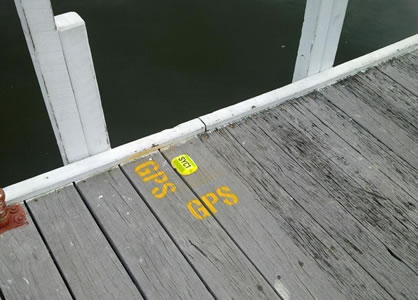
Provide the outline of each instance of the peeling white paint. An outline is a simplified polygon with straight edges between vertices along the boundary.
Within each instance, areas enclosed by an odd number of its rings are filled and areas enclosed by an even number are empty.
[[[290,293],[289,291],[283,284],[280,280],[276,280],[274,283],[274,287],[279,294],[283,300],[290,300]]]

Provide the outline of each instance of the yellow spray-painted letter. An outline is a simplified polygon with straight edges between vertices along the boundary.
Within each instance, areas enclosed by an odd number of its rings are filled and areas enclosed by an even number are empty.
[[[196,200],[192,200],[187,203],[187,207],[189,211],[196,219],[201,220],[211,215],[210,214],[209,212],[203,205],[199,200],[195,199]]]
[[[225,186],[222,186],[217,189],[217,195],[218,193],[219,197],[223,197],[222,199],[225,204],[232,206],[236,204],[239,200],[237,196],[233,193],[231,191],[229,187]]]
[[[151,173],[151,169],[148,167],[153,167],[153,170],[156,171],[160,168],[159,167],[158,163],[152,160],[148,161],[147,161],[137,166],[135,169],[136,174],[140,177],[146,176],[147,175]]]
[[[218,201],[218,197],[213,193],[208,193],[202,196],[201,197],[202,200],[209,209],[210,210],[212,214],[216,214],[217,211],[214,205]]]
[[[160,189],[159,187],[155,187],[152,189],[152,193],[154,197],[159,199],[164,198],[167,194],[168,191],[171,191],[173,194],[176,190],[176,186],[173,183],[169,182],[163,184],[162,189],[160,193],[158,193]]]
[[[147,177],[144,177],[143,180],[145,182],[147,182],[151,180],[154,180],[154,182],[159,183],[164,183],[168,178],[165,172],[164,171],[160,171],[158,172],[153,174]]]

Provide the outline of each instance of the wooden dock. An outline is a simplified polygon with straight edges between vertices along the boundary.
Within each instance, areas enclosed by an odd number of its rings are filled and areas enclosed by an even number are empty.
[[[0,298],[8,299],[324,299],[418,299],[418,49],[379,65],[329,86],[241,120],[233,124],[150,153],[135,160],[25,202],[30,224],[0,235]],[[180,176],[171,165],[171,159],[187,153],[199,167],[195,174]]]

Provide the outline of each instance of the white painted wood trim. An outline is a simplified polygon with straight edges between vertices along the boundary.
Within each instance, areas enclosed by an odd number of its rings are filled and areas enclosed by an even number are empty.
[[[348,0],[307,0],[301,36],[293,78],[293,82],[323,71],[332,67],[334,63],[346,12]]]
[[[87,158],[32,178],[4,188],[7,204],[11,204],[24,201],[59,188],[75,181],[83,179],[111,168],[119,164],[124,163],[141,156],[144,155],[144,151],[150,152],[174,143],[180,142],[204,132],[205,128],[203,123],[198,119],[194,119],[177,126],[118,147]]]
[[[103,152],[110,149],[110,144],[107,130],[98,86],[88,39],[86,27],[84,20],[75,12],[71,12],[55,16],[55,22],[59,35],[68,72],[71,82],[81,123],[87,146],[89,156]]]
[[[55,23],[51,4],[49,0],[14,0],[35,69],[57,142],[64,164],[81,159],[88,156],[88,150],[84,136],[80,120],[72,86],[67,69],[59,36]]]
[[[287,100],[304,95],[316,89],[324,87],[346,77],[404,53],[418,49],[418,34],[411,37],[331,69],[297,82],[251,99],[190,121],[173,128],[138,140],[99,154],[29,179],[12,185],[5,188],[6,202],[10,204],[27,200],[79,180],[139,157],[143,155],[145,151],[152,151],[176,143],[218,127],[222,126],[260,111],[280,104]]]
[[[255,113],[278,105],[290,99],[304,95],[316,89],[322,88],[344,78],[394,57],[413,50],[414,48],[418,48],[418,34],[378,50],[325,71],[280,88],[239,103],[216,111],[200,117],[200,118],[205,125],[207,130],[211,130],[228,124]]]

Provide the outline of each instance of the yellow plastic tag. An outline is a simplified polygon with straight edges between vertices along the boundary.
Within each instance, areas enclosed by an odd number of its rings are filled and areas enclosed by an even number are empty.
[[[198,168],[194,161],[187,154],[183,154],[181,155],[176,157],[171,161],[172,167],[176,169],[178,173],[184,176],[189,175],[197,171]]]

